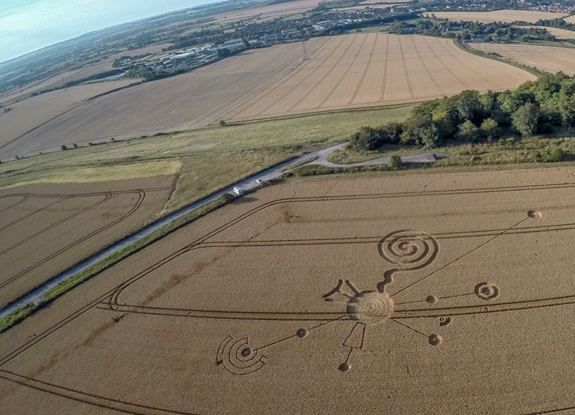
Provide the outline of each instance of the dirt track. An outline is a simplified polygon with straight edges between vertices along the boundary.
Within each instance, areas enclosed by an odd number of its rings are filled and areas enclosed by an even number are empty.
[[[572,168],[538,170],[409,176],[345,180],[319,180],[269,187],[203,218],[123,262],[69,293],[64,299],[0,337],[0,403],[10,413],[41,413],[46,407],[53,413],[221,414],[226,413],[294,413],[294,401],[301,413],[485,414],[519,415],[567,412],[575,405],[571,392],[575,384],[575,374],[570,370],[575,288],[570,273],[575,211],[571,203],[575,190]]]

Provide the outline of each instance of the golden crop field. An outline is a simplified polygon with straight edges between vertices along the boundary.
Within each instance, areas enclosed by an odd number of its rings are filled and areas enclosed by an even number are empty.
[[[574,24],[575,22],[575,15],[570,15],[572,16],[569,16],[563,19],[567,22],[568,23]]]
[[[18,131],[10,134],[4,143],[29,130],[17,140],[0,149],[0,157],[28,154],[64,145],[117,138],[135,137],[169,131],[179,131],[207,125],[287,73],[302,60],[302,43],[292,43],[264,49],[251,50],[185,74],[140,85],[89,101],[50,120],[42,119],[43,124],[26,123],[24,118],[14,126]],[[325,39],[316,38],[306,42],[310,53],[324,43]],[[64,102],[52,98],[55,108],[64,106]],[[41,107],[39,111],[50,111],[50,118],[55,117],[50,108]],[[19,113],[15,110],[6,115],[14,117]],[[5,119],[3,114],[0,118],[0,124]],[[66,93],[58,91],[62,97]],[[47,99],[40,95],[37,99]]]
[[[468,11],[462,12],[438,12],[428,13],[428,15],[435,15],[435,17],[442,19],[448,19],[454,21],[475,21],[483,23],[502,22],[512,23],[517,21],[531,23],[535,23],[539,20],[549,20],[563,17],[566,14],[537,11],[514,10],[496,10],[498,11],[484,12],[472,12]]]
[[[135,80],[122,80],[118,81],[104,82],[78,86],[46,93],[19,102],[9,106],[12,110],[8,112],[0,111],[0,157],[12,156],[28,150],[24,147],[18,149],[22,152],[14,153],[9,153],[10,143],[30,131],[35,129],[80,105],[88,99],[97,95],[131,84]]]
[[[156,177],[158,178],[94,183],[21,186],[0,191],[0,260],[2,264],[2,272],[0,278],[0,308],[19,297],[45,281],[132,231],[138,229],[162,210],[173,190],[174,177]]]
[[[526,81],[536,79],[533,75],[515,67],[466,53],[458,48],[452,40],[412,35],[397,36],[378,33],[334,36],[295,70],[270,87],[237,108],[226,117],[232,121],[289,115],[337,109],[395,104],[423,101],[456,94],[468,88],[481,91],[513,89]]]
[[[572,252],[575,185],[572,168],[471,173],[431,174],[297,182],[265,188],[200,219],[93,278],[0,337],[0,407],[9,414],[203,414],[469,414],[517,415],[571,413],[574,406],[575,371],[571,370],[575,304],[575,283],[572,277]]]
[[[556,73],[561,71],[569,75],[575,74],[575,49],[547,46],[525,45],[502,44],[484,43],[470,43],[469,46],[486,53],[494,53],[506,59],[525,65],[537,68],[537,69],[551,73]]]

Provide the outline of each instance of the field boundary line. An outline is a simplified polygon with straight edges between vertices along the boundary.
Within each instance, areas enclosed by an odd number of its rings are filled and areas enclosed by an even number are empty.
[[[549,73],[536,68],[527,66],[514,61],[494,56],[469,46],[464,42],[455,39],[453,42],[458,48],[467,53],[471,54],[488,59],[496,61],[512,66],[516,67],[530,73],[538,78],[539,78]]]
[[[318,115],[327,114],[351,112],[380,110],[387,109],[395,109],[413,106],[420,102],[422,102],[417,100],[412,102],[407,102],[391,103],[385,104],[379,101],[359,105],[355,107],[327,108],[312,112],[295,112],[291,114],[285,114],[279,113],[275,115],[274,114],[258,117],[252,117],[235,121],[234,121],[233,125],[240,125],[277,120],[291,119],[305,117],[313,117]]]

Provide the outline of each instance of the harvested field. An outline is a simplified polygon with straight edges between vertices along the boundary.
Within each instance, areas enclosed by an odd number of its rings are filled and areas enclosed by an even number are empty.
[[[546,46],[524,45],[501,44],[483,43],[470,43],[469,46],[486,53],[494,53],[506,59],[528,66],[534,67],[542,71],[553,73],[561,71],[569,75],[575,74],[575,49]]]
[[[8,154],[4,151],[4,147],[28,132],[80,105],[86,100],[97,95],[131,84],[134,80],[117,81],[97,83],[54,91],[30,98],[9,106],[13,109],[8,112],[0,112],[0,157],[4,158]],[[9,156],[21,153],[14,153]]]
[[[327,43],[295,70],[272,86],[237,108],[226,117],[232,121],[281,116],[337,109],[396,104],[422,101],[456,94],[467,89],[475,89],[479,91],[513,89],[526,81],[536,79],[533,75],[512,66],[463,52],[451,40],[413,35],[402,36],[372,33],[331,37]]]
[[[65,144],[78,143],[114,138],[124,138],[150,135],[160,132],[184,130],[205,125],[215,120],[287,73],[302,60],[302,43],[292,43],[269,48],[249,51],[182,75],[147,83],[93,100],[46,123],[1,149],[2,157],[9,157],[17,154],[34,153]],[[308,48],[311,52],[324,43],[325,39],[317,38],[307,41]]]
[[[575,15],[570,15],[572,16],[569,16],[563,19],[567,22],[568,23],[574,24],[575,22]]]
[[[571,273],[575,186],[572,169],[564,169],[408,176],[347,180],[321,180],[269,187],[197,221],[90,280],[33,317],[0,336],[0,403],[7,413],[107,414],[114,413],[157,414],[280,414],[305,413],[356,414],[478,414],[513,415],[569,413],[574,405],[575,374],[571,367],[575,286]]]
[[[0,307],[17,298],[31,289],[130,232],[140,227],[162,210],[173,189],[173,177],[166,177],[143,180],[135,180],[88,184],[36,185],[24,186],[0,191],[0,259],[2,263],[2,274],[0,278]]]
[[[475,21],[483,23],[503,22],[506,23],[520,22],[535,23],[539,20],[549,20],[563,17],[566,14],[537,11],[512,10],[496,10],[498,11],[484,12],[438,12],[428,13],[428,15],[435,15],[435,17],[442,19],[446,19],[454,21]]]

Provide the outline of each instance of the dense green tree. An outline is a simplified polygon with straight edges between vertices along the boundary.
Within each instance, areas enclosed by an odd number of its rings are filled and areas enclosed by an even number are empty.
[[[424,103],[419,105],[412,110],[409,117],[404,124],[404,130],[401,136],[401,141],[406,144],[415,145],[424,145],[423,138],[426,134],[426,131],[434,124],[432,120],[432,112],[440,104],[436,101]]]
[[[372,127],[362,126],[358,132],[351,136],[351,146],[359,150],[372,151],[378,149],[381,145],[381,143],[378,132]]]
[[[570,126],[575,124],[575,80],[570,80],[565,82],[564,82],[562,86],[558,95],[558,100],[557,104],[558,110],[561,115],[562,119],[564,123]]]
[[[440,145],[441,141],[439,134],[439,130],[437,126],[433,123],[422,127],[418,129],[418,135],[420,143],[421,144],[428,147],[436,147]]]
[[[469,120],[466,120],[465,122],[459,125],[458,134],[458,138],[463,141],[473,142],[478,140],[480,136],[480,132],[478,127]]]
[[[491,118],[486,118],[482,123],[480,127],[480,134],[484,137],[488,139],[493,139],[498,138],[500,133],[498,124],[495,120]]]
[[[553,132],[557,125],[575,125],[575,77],[571,78],[562,73],[558,73],[524,84],[514,91],[491,92],[481,95],[474,91],[465,91],[455,96],[420,104],[413,109],[405,123],[389,123],[376,129],[365,127],[355,134],[352,141],[360,149],[378,149],[387,144],[401,143],[407,145],[435,147],[449,140],[472,142],[482,139],[493,140],[516,131],[523,137],[529,137],[536,133],[544,134]],[[548,154],[542,151],[540,159],[557,159],[556,153]]]
[[[432,112],[432,121],[438,128],[439,139],[442,141],[448,140],[453,138],[457,131],[458,119],[458,115],[452,99],[444,98],[440,103]]]
[[[536,102],[535,97],[533,93],[527,92],[522,90],[510,91],[506,90],[497,97],[497,100],[502,110],[506,112],[511,113],[515,112],[516,110],[527,102]]]
[[[520,107],[512,114],[512,120],[513,126],[520,134],[523,138],[532,136],[536,129],[538,123],[539,117],[539,108],[534,104],[530,102],[527,102]]]
[[[479,92],[470,90],[466,90],[457,95],[454,103],[455,105],[461,122],[468,120],[474,122],[480,122],[484,114],[484,107],[481,101]]]
[[[390,144],[395,144],[400,142],[401,135],[403,132],[403,127],[401,123],[395,122],[389,122],[384,125],[378,128],[377,131],[381,145]]]

